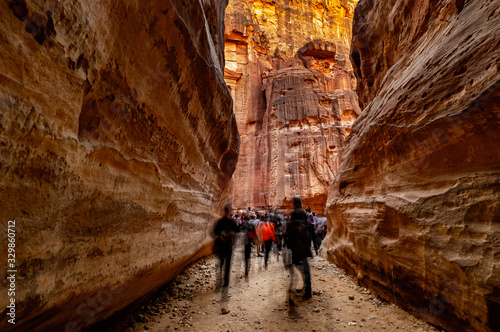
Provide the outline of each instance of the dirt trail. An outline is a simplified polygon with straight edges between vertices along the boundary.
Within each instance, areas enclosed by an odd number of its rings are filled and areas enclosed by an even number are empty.
[[[102,331],[250,331],[258,330],[273,331],[439,331],[395,306],[381,302],[366,289],[359,287],[335,265],[318,256],[310,260],[312,286],[314,294],[312,299],[302,301],[299,294],[292,295],[297,305],[290,310],[286,300],[289,273],[285,270],[281,255],[271,253],[268,269],[264,269],[264,258],[258,257],[252,251],[251,269],[248,282],[243,276],[244,272],[242,247],[238,246],[233,257],[231,278],[227,296],[215,291],[215,276],[216,260],[214,256],[203,259],[186,268],[169,286],[154,296],[150,302],[139,310],[102,327]],[[302,288],[302,279],[297,278],[295,288]],[[227,308],[229,313],[221,314],[221,308]]]

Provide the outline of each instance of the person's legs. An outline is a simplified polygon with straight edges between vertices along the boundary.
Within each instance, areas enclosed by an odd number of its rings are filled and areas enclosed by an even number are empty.
[[[260,255],[260,250],[261,242],[258,238],[255,242],[256,246],[257,255],[258,257],[262,257],[261,253]]]
[[[320,247],[325,236],[325,233],[322,232],[316,235],[317,245],[318,249]]]
[[[224,282],[223,287],[228,287],[229,284],[230,270],[232,251],[231,249],[226,249],[225,252],[225,269]]]
[[[290,261],[288,265],[286,265],[286,267],[290,275],[290,278],[287,293],[287,301],[289,306],[294,306],[295,304],[292,298],[291,297],[293,290],[295,274],[294,265],[291,261],[291,260],[289,257]]]
[[[308,233],[310,233],[310,237],[313,243],[313,244],[314,249],[317,257],[318,254],[318,246],[316,237],[314,229],[313,229]]]
[[[251,242],[250,242],[245,245],[245,277],[247,277],[249,272],[250,261],[251,247]]]
[[[312,288],[311,284],[310,271],[308,261],[306,257],[303,261],[303,272],[305,287],[305,292],[303,296],[303,299],[311,298],[312,294]]]
[[[220,290],[222,282],[222,271],[225,259],[225,256],[222,251],[220,251],[217,253],[218,259],[218,265],[216,269],[217,270],[216,279],[216,289],[214,290],[218,291]]]
[[[271,249],[272,245],[272,239],[265,241],[265,266],[267,269],[269,253]]]

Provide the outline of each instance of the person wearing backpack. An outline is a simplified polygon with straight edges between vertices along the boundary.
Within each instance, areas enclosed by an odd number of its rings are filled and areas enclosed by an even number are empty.
[[[232,254],[235,235],[238,231],[238,228],[235,222],[230,218],[231,208],[231,204],[227,204],[224,208],[224,216],[216,222],[213,232],[216,236],[213,250],[219,259],[219,265],[216,289],[220,289],[220,285],[222,282],[222,269],[225,264],[224,282],[222,287],[228,287],[229,285],[230,267]]]
[[[244,251],[245,267],[245,280],[248,281],[248,276],[249,272],[250,264],[251,249],[254,244],[255,246],[255,241],[257,236],[255,226],[252,220],[249,220],[249,218],[246,218],[245,226],[244,228],[246,233],[245,236],[245,247]],[[255,218],[251,215],[250,214],[250,218],[254,219]]]
[[[305,210],[302,209],[302,199],[297,195],[292,198],[294,209],[290,216],[290,220],[286,226],[286,232],[287,246],[291,251],[292,261],[290,267],[290,273],[291,279],[289,285],[289,294],[292,290],[294,279],[294,266],[300,269],[302,273],[305,286],[305,291],[301,299],[308,299],[312,297],[312,290],[309,265],[308,264],[308,257],[312,257],[311,244],[311,239],[309,235],[308,224],[308,218]],[[293,304],[293,302],[290,298],[288,303]]]

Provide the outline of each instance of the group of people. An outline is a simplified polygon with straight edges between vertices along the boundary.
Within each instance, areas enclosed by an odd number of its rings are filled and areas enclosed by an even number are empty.
[[[215,237],[214,250],[219,259],[218,280],[217,288],[228,287],[231,267],[231,260],[237,232],[243,232],[244,242],[245,277],[248,281],[252,248],[255,248],[257,257],[264,257],[264,265],[267,270],[271,249],[275,242],[278,253],[283,250],[283,261],[290,274],[289,293],[290,295],[294,281],[294,268],[300,269],[305,285],[302,299],[308,299],[312,297],[310,271],[307,258],[312,257],[312,248],[314,248],[316,255],[326,234],[327,228],[327,222],[326,217],[319,218],[307,205],[306,211],[302,207],[302,201],[300,196],[293,196],[292,201],[294,209],[289,215],[284,215],[276,211],[260,213],[249,208],[245,211],[240,211],[231,217],[231,204],[224,206],[224,216],[218,220],[213,231]],[[293,306],[293,301],[289,295],[288,301]],[[221,276],[224,269],[224,277]]]

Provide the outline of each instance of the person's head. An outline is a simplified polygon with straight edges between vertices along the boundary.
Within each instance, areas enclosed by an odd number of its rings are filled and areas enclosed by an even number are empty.
[[[229,203],[225,205],[224,208],[224,215],[229,217],[231,212],[232,206],[232,205],[233,204]]]
[[[296,195],[292,197],[292,200],[293,206],[295,209],[302,208],[302,201],[300,196],[298,195]]]
[[[312,212],[312,215],[315,216],[316,216],[315,212]]]

